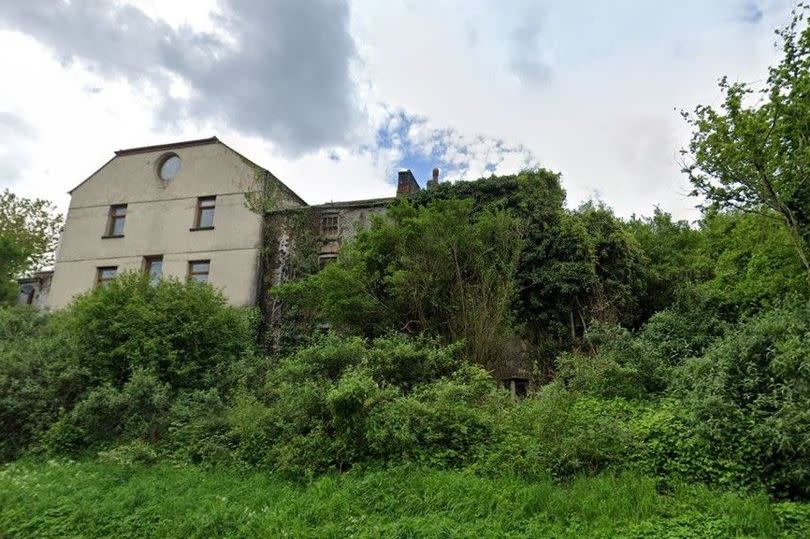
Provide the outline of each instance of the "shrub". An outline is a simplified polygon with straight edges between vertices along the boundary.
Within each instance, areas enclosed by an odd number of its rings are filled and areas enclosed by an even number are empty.
[[[29,307],[0,308],[0,433],[0,461],[16,458],[30,445],[37,442],[50,425],[59,417],[60,410],[72,407],[86,387],[88,375],[67,354],[60,335],[56,334],[49,325],[51,318]]]
[[[226,304],[224,296],[209,285],[192,282],[186,283],[165,279],[156,284],[150,283],[148,277],[140,274],[126,274],[76,299],[61,319],[63,328],[81,365],[85,366],[100,383],[107,382],[122,388],[136,368],[152,371],[161,382],[168,383],[173,389],[214,387],[220,383],[228,365],[250,351],[253,340],[249,316]]]
[[[121,440],[125,441],[140,440],[147,442],[155,442],[165,430],[171,391],[167,385],[162,383],[151,373],[137,369],[124,387],[120,389],[108,383],[94,388],[73,408],[62,416],[48,431],[45,437],[45,443],[50,450],[57,453],[75,454],[87,449],[107,446],[112,442]]]
[[[474,364],[460,367],[453,375],[419,385],[411,394],[397,398],[377,398],[378,405],[369,412],[365,427],[369,450],[376,458],[386,462],[414,462],[443,467],[460,467],[471,463],[476,451],[490,443],[506,396],[505,392],[497,392],[494,381],[490,375]]]
[[[634,408],[622,399],[602,399],[579,394],[566,390],[556,383],[551,383],[534,397],[518,403],[510,413],[505,415],[496,435],[496,442],[482,452],[477,467],[489,473],[507,473],[536,478],[551,476],[558,479],[568,479],[580,474],[596,474],[611,466],[624,466],[630,449],[631,437],[628,423]]]
[[[633,337],[628,331],[618,326],[595,324],[586,333],[586,341],[592,351],[591,355],[580,352],[564,353],[558,358],[557,379],[569,390],[606,398],[620,397],[635,399],[644,398],[662,391],[666,385],[666,366],[645,342]]]
[[[694,419],[694,434],[711,443],[710,454],[705,456],[711,464],[722,458],[737,463],[747,471],[745,480],[733,478],[737,483],[762,484],[775,496],[806,497],[810,494],[810,416],[807,405],[810,400],[810,370],[807,366],[810,355],[810,310],[804,301],[763,312],[743,323],[710,346],[703,358],[692,360],[677,370],[677,387],[682,392],[685,406]]]

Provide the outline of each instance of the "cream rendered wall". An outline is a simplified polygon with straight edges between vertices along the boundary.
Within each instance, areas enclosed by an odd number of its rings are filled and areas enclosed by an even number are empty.
[[[117,156],[73,191],[54,271],[48,306],[54,309],[63,308],[77,295],[91,289],[95,284],[97,267],[118,265],[118,271],[142,270],[144,256],[163,255],[163,276],[186,279],[189,260],[211,259],[209,282],[223,291],[230,303],[241,306],[255,304],[258,279],[262,218],[245,207],[244,192],[258,189],[254,168],[221,143],[216,143],[166,150]],[[217,196],[213,230],[192,231],[198,196]],[[115,204],[128,204],[123,238],[102,238],[106,231],[109,207]],[[164,155],[169,152],[177,154],[183,162],[174,180],[165,182],[159,178],[157,168]],[[290,198],[286,204],[298,204]]]

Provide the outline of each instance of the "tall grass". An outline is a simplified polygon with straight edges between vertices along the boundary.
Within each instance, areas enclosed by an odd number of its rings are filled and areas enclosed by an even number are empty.
[[[0,537],[276,537],[702,537],[807,537],[810,533],[810,506],[790,503],[771,504],[766,497],[719,493],[700,487],[684,487],[667,494],[658,493],[653,480],[633,475],[581,478],[563,486],[549,481],[526,481],[516,477],[486,478],[467,473],[406,468],[383,471],[355,471],[339,476],[324,476],[306,485],[283,481],[267,474],[214,470],[164,464],[149,467],[116,465],[92,462],[59,462],[39,463],[22,461],[0,468]]]

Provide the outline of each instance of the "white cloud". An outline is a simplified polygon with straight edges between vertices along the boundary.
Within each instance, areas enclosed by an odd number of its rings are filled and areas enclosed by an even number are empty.
[[[357,53],[349,59],[347,85],[335,91],[356,109],[358,122],[345,124],[345,131],[312,138],[309,152],[294,158],[279,143],[280,124],[270,117],[246,130],[244,118],[191,110],[179,118],[161,107],[168,95],[177,106],[207,97],[197,82],[201,67],[188,71],[155,66],[162,75],[139,78],[114,70],[103,70],[75,55],[70,63],[43,44],[42,35],[26,35],[0,20],[0,49],[15,53],[0,55],[0,70],[7,75],[0,89],[0,184],[28,196],[47,197],[66,207],[66,192],[109,158],[115,149],[215,134],[275,173],[310,202],[391,195],[396,171],[403,160],[427,167],[432,158],[447,164],[442,178],[455,179],[517,172],[530,159],[561,173],[572,206],[596,193],[621,214],[650,213],[655,204],[680,216],[697,216],[676,160],[678,149],[688,141],[688,130],[675,109],[717,100],[716,81],[723,73],[740,80],[759,81],[775,58],[772,29],[788,20],[788,1],[722,0],[710,3],[694,0],[680,3],[515,1],[507,3],[485,0],[396,1],[386,2],[353,2],[350,11],[349,30]],[[239,42],[239,26],[218,24],[225,4],[128,0],[155,23],[140,22],[150,28],[168,28],[171,35],[213,35],[228,47]],[[270,63],[257,80],[244,71],[227,72],[238,83],[259,85],[249,95],[283,96],[284,80]],[[289,50],[295,69],[307,70],[309,57],[299,50]],[[393,136],[382,148],[376,143],[380,128]],[[137,49],[124,57],[143,70]],[[284,121],[293,123],[301,113],[292,108]],[[303,102],[316,104],[311,94],[304,94]],[[247,64],[262,65],[260,54]],[[221,106],[208,94],[211,108]]]

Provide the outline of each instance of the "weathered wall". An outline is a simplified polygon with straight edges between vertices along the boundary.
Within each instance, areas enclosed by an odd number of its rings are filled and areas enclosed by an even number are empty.
[[[18,282],[20,288],[17,300],[17,303],[23,305],[31,305],[39,309],[45,309],[47,305],[48,297],[51,285],[53,272],[51,271],[35,272],[32,276],[19,279]]]
[[[163,276],[184,279],[186,275],[189,260],[211,259],[209,282],[222,289],[231,304],[238,305],[253,305],[256,297],[259,275],[262,217],[245,206],[245,193],[259,190],[263,176],[262,171],[222,144],[217,143],[117,156],[74,190],[58,252],[48,305],[52,308],[63,308],[77,295],[94,287],[97,267],[118,265],[118,271],[141,270],[144,256],[163,255]],[[190,230],[194,224],[198,196],[217,196],[213,230]],[[128,204],[123,238],[104,238],[110,205]],[[158,176],[158,167],[164,155],[171,152],[179,156],[182,164],[177,176],[168,183]],[[283,207],[300,203],[286,193],[280,202]]]
[[[260,306],[263,314],[265,343],[271,348],[278,346],[285,307],[271,294],[271,289],[276,284],[300,277],[317,270],[327,259],[336,257],[344,243],[356,235],[357,231],[368,225],[372,215],[384,213],[393,199],[374,199],[374,200],[333,203],[292,209],[271,211],[267,214],[263,246],[263,279],[257,302]],[[322,230],[322,217],[327,216],[338,216],[338,231],[334,234],[324,234]]]

